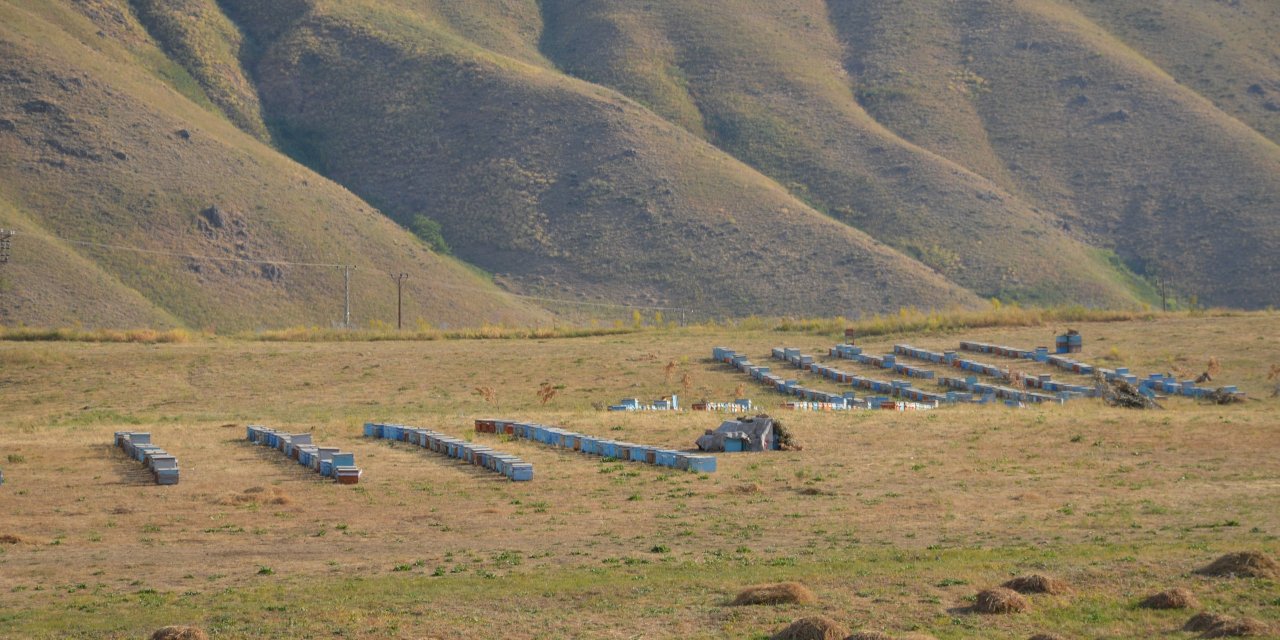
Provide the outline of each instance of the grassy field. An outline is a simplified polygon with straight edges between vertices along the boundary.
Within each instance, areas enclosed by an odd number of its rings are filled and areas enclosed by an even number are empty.
[[[1084,400],[1045,408],[961,407],[925,412],[781,413],[778,396],[708,359],[712,346],[729,346],[764,361],[772,346],[794,346],[818,355],[841,338],[818,330],[692,328],[556,339],[306,342],[192,338],[171,343],[0,342],[0,462],[7,480],[0,491],[0,572],[0,638],[137,638],[166,623],[198,624],[214,637],[369,638],[763,638],[802,615],[826,614],[853,629],[927,633],[937,638],[1024,638],[1040,630],[1080,637],[1195,637],[1177,630],[1191,611],[1155,612],[1134,607],[1141,597],[1176,585],[1190,588],[1210,611],[1280,623],[1280,586],[1268,580],[1207,578],[1190,573],[1227,551],[1280,552],[1280,452],[1268,368],[1280,360],[1280,318],[1274,312],[1079,324],[1088,361],[1129,366],[1140,374],[1178,369],[1197,373],[1215,356],[1223,366],[1217,381],[1242,386],[1251,401],[1218,407],[1171,398],[1162,412],[1127,412]],[[629,397],[729,400],[739,386],[797,433],[803,451],[719,456],[719,471],[703,476],[587,457],[471,432],[477,416],[533,420],[618,439],[687,449],[720,415],[606,414],[595,407]],[[392,420],[480,440],[535,463],[535,481],[517,484],[410,446],[361,438],[364,420]],[[242,440],[247,422],[315,434],[316,441],[352,450],[366,475],[359,486],[337,486]],[[1033,571],[1073,584],[1071,595],[1033,596],[1031,612],[1007,617],[964,613],[976,591]],[[182,463],[182,484],[159,488],[110,444],[113,430],[146,430]],[[876,352],[900,342],[941,350],[966,337],[1025,347],[1047,343],[1058,326],[885,335],[865,341]],[[726,605],[743,586],[778,580],[800,580],[820,597],[815,605],[732,607]],[[544,381],[559,391],[544,407],[535,394]],[[475,392],[492,386],[492,404]]]

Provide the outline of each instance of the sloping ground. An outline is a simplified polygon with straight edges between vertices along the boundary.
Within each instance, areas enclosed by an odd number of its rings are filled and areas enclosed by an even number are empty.
[[[842,310],[885,310],[907,305],[934,307],[974,303],[975,297],[924,266],[811,209],[769,179],[618,94],[475,46],[432,18],[370,3],[319,3],[281,30],[250,3],[232,3],[242,26],[267,25],[280,36],[264,45],[255,69],[264,106],[305,159],[400,221],[423,212],[440,221],[458,255],[491,271],[500,272],[523,287],[638,303],[664,302],[726,312],[812,313]]]
[[[912,141],[974,168],[1045,211],[1076,238],[1116,253],[1135,270],[1173,283],[1175,289],[1214,304],[1260,306],[1274,303],[1280,233],[1275,212],[1280,199],[1280,147],[1175,79],[1151,61],[1067,5],[1043,0],[1010,3],[969,0],[963,2],[853,3],[832,14],[851,44],[849,67],[864,90],[863,102],[877,119]],[[1185,31],[1227,9],[1217,6],[1194,9],[1161,14]],[[1107,15],[1146,11],[1127,2],[1084,3],[1092,13]],[[1253,37],[1264,51],[1248,58],[1256,69],[1275,41]],[[1184,45],[1182,36],[1169,32],[1161,37],[1164,52]],[[1257,28],[1242,31],[1238,38],[1248,41]],[[1204,36],[1185,40],[1192,49]]]
[[[357,265],[352,297],[354,322],[395,321],[395,288],[386,274],[406,270],[417,276],[406,282],[407,317],[436,323],[529,322],[545,317],[543,311],[514,303],[458,262],[429,253],[417,240],[346,191],[236,129],[205,101],[208,110],[186,96],[200,96],[200,86],[164,57],[123,6],[102,2],[84,4],[84,14],[55,3],[30,7],[0,3],[0,133],[0,226],[19,228],[0,303],[0,323],[108,325],[175,324],[223,330],[328,323],[342,319],[342,272],[334,268],[289,263]]]

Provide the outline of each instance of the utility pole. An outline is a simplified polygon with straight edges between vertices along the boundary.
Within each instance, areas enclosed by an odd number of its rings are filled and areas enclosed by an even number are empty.
[[[344,327],[349,329],[351,325],[350,298],[350,279],[351,273],[356,267],[348,265],[343,265],[344,275]]]
[[[404,280],[408,278],[408,273],[399,273],[393,276],[396,282],[397,288],[397,331],[402,330],[402,285]]]

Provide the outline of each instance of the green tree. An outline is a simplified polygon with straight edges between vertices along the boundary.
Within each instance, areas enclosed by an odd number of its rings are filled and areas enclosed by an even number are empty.
[[[436,253],[448,255],[452,253],[442,233],[442,227],[438,222],[424,215],[419,214],[413,218],[409,228],[416,236]]]

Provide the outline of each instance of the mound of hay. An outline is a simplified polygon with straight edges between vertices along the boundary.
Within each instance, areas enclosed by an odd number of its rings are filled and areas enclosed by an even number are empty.
[[[890,636],[889,634],[877,631],[861,631],[847,637],[845,640],[894,640],[893,636]]]
[[[1065,582],[1039,574],[1033,574],[1014,578],[1004,583],[1002,587],[1024,594],[1049,594],[1053,595],[1067,593],[1071,590]]]
[[[20,544],[26,542],[26,539],[20,536],[11,534],[0,534],[0,544]]]
[[[1179,587],[1161,592],[1148,597],[1139,603],[1139,607],[1150,609],[1174,609],[1199,608],[1200,604],[1194,595],[1187,589]]]
[[[902,636],[897,639],[899,640],[936,640],[936,637],[926,634],[917,634],[913,633]]]
[[[1224,622],[1210,628],[1201,634],[1200,638],[1250,637],[1269,635],[1270,631],[1268,625],[1258,620],[1250,618],[1243,618]]]
[[[738,594],[731,604],[735,606],[760,605],[800,604],[812,604],[817,602],[817,598],[807,587],[795,582],[784,582],[782,583],[757,585],[748,587]]]
[[[294,500],[280,487],[263,488],[254,486],[239,493],[228,493],[215,500],[215,504],[226,506],[238,506],[252,504],[279,505],[290,505]]]
[[[1191,617],[1182,627],[1183,631],[1196,632],[1204,632],[1216,627],[1233,621],[1228,616],[1206,612],[1201,612]]]
[[[1108,406],[1125,408],[1148,409],[1162,409],[1162,407],[1152,399],[1139,392],[1137,387],[1118,377],[1108,381],[1100,372],[1094,371],[1094,385],[1098,395]]]
[[[1210,564],[1195,571],[1195,573],[1208,576],[1227,577],[1242,577],[1280,579],[1280,566],[1274,560],[1259,552],[1252,551],[1225,554]]]
[[[849,635],[849,631],[839,623],[824,616],[814,616],[797,620],[771,637],[771,640],[843,640]]]
[[[1030,637],[1028,640],[1069,640],[1064,636],[1053,633],[1039,633]]]
[[[151,636],[149,640],[208,640],[207,634],[202,630],[196,627],[190,626],[178,626],[166,626],[156,630]]]
[[[747,484],[738,485],[727,490],[731,493],[745,495],[756,494],[762,492],[762,487],[757,483],[745,483]]]
[[[980,613],[989,614],[1003,614],[1025,612],[1029,607],[1029,603],[1022,595],[1011,589],[1004,587],[998,587],[984,590],[977,594],[974,610]]]
[[[776,441],[780,450],[787,451],[799,451],[804,448],[795,437],[793,433],[788,429],[777,419],[773,419],[773,427]]]

